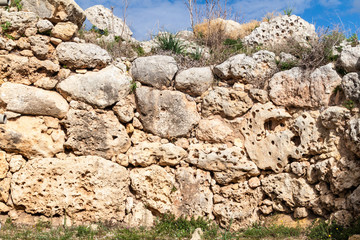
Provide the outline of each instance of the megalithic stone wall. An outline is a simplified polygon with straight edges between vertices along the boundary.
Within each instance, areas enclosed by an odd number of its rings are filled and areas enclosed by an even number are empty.
[[[281,72],[276,60],[293,59],[287,54],[279,54],[263,50],[250,55],[238,54],[218,65],[180,70],[177,61],[171,56],[151,56],[134,59],[112,59],[105,50],[74,37],[77,28],[86,16],[72,0],[40,1],[42,8],[32,13],[31,0],[22,0],[28,12],[0,12],[0,23],[12,21],[7,33],[13,37],[0,36],[0,111],[8,116],[8,123],[0,126],[0,220],[9,217],[20,223],[28,223],[39,220],[52,220],[54,224],[62,222],[65,217],[75,224],[103,221],[125,224],[129,226],[151,226],[159,214],[171,213],[177,216],[202,216],[214,220],[223,227],[231,226],[235,230],[259,221],[273,213],[283,213],[296,218],[319,216],[345,223],[360,215],[360,204],[359,117],[355,107],[352,111],[337,104],[338,86],[341,85],[345,96],[356,101],[359,94],[359,65],[360,47],[347,47],[341,54],[339,63],[351,73],[343,77],[336,72],[334,64],[325,65],[309,72],[297,67]],[[247,40],[256,43],[254,34],[263,29],[260,41],[271,41],[263,34],[276,34],[283,21],[296,21],[306,29],[304,37],[313,36],[312,26],[297,17],[283,16],[260,26]],[[54,14],[60,5],[66,7],[61,14]],[[303,39],[299,31],[296,39]]]

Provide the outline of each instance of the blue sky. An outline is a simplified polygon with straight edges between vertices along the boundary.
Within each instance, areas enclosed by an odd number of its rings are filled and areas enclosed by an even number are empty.
[[[360,0],[294,0],[290,1],[284,0],[270,0],[266,1],[260,0],[228,0],[228,7],[232,9],[232,13],[236,13],[244,22],[253,19],[261,20],[264,15],[269,12],[281,12],[286,8],[292,8],[295,14],[309,22],[315,24],[316,28],[322,27],[326,28],[338,25],[347,31],[348,34],[357,32],[360,33]],[[154,34],[161,30],[166,30],[171,32],[175,32],[181,30],[190,30],[189,14],[183,0],[128,0],[129,6],[127,10],[127,24],[134,33],[134,37],[139,40],[145,40],[150,38],[150,34]],[[114,13],[122,19],[123,13],[123,0],[75,0],[84,10],[94,5],[103,5],[108,8],[114,7]],[[198,4],[204,1],[198,0]]]

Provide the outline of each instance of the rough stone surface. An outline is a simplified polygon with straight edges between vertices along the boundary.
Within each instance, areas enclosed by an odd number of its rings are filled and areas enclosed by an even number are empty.
[[[112,220],[121,221],[125,215],[125,200],[128,194],[129,176],[128,171],[123,167],[99,157],[91,156],[84,157],[70,157],[65,159],[47,158],[40,158],[29,161],[26,164],[20,171],[14,174],[11,183],[11,188],[13,203],[19,206],[24,206],[25,212],[33,214],[43,214],[48,217],[52,217],[56,214],[63,215],[65,211],[73,220],[88,221]]]
[[[166,87],[170,86],[170,83],[174,77],[178,69],[176,62],[174,58],[169,56],[155,55],[156,56],[143,57],[137,58],[132,64],[131,73],[135,81],[138,81],[144,84],[152,86],[161,89],[162,87]]]
[[[35,82],[39,79],[44,77],[48,75],[52,75],[58,72],[60,68],[59,64],[57,64],[49,60],[42,61],[34,57],[29,57],[31,58],[15,55],[17,54],[10,54],[8,55],[0,55],[0,82],[3,83],[5,79],[10,82],[23,83],[21,84],[29,85]]]
[[[10,171],[13,173],[19,171],[21,168],[26,162],[24,158],[20,155],[14,155],[13,157],[12,155],[10,162],[9,161]]]
[[[261,180],[262,188],[267,195],[273,199],[278,199],[285,202],[289,207],[309,207],[311,201],[315,199],[317,196],[316,190],[311,186],[302,178],[298,179],[292,175],[287,173],[280,173],[280,174],[268,176]]]
[[[251,99],[246,92],[238,90],[230,89],[222,87],[216,87],[211,92],[210,90],[208,94],[204,96],[202,106],[202,114],[205,116],[209,116],[214,114],[218,114],[223,117],[232,118],[239,117],[245,113],[252,107],[253,103]]]
[[[315,26],[309,23],[297,16],[293,15],[290,16],[284,15],[273,18],[268,22],[262,22],[259,27],[255,29],[252,33],[244,38],[244,43],[249,46],[256,46],[260,45],[267,46],[273,46],[278,45],[285,44],[292,40],[298,43],[306,46],[308,40],[316,39],[317,35],[315,31]]]
[[[351,46],[347,46],[343,48],[340,55],[339,61],[342,67],[348,72],[355,72],[360,70],[360,60],[359,62],[360,54],[360,46],[353,47]]]
[[[235,182],[247,176],[256,176],[260,174],[259,170],[255,164],[247,159],[244,149],[239,147],[235,147],[227,148],[226,145],[219,145],[219,146],[207,144],[194,144],[189,146],[189,157],[185,160],[199,168],[206,170],[214,172],[214,177],[216,181],[220,184],[228,184],[231,182]]]
[[[65,141],[65,134],[59,127],[55,128],[51,128],[46,126],[42,117],[33,117],[23,116],[9,121],[4,125],[0,126],[1,135],[0,136],[0,147],[6,151],[11,152],[19,153],[28,158],[40,156],[43,157],[53,157],[55,154],[63,151],[63,145]]]
[[[50,21],[46,20],[39,20],[36,25],[38,29],[38,30],[40,33],[44,33],[52,30],[54,26]]]
[[[125,98],[121,98],[116,104],[113,108],[113,110],[121,123],[127,123],[134,119],[135,113],[134,114],[136,107],[135,98],[134,94],[130,94]]]
[[[25,34],[26,29],[35,27],[37,22],[37,17],[35,13],[31,12],[26,12],[22,11],[18,12],[11,12],[3,11],[1,14],[0,22],[3,23],[9,22],[12,24],[8,27],[8,31],[16,31],[18,35]]]
[[[50,41],[49,37],[40,35],[37,35],[29,37],[29,42],[31,46],[31,49],[35,56],[40,59],[46,59],[47,56],[50,50],[50,47],[49,43]]]
[[[116,67],[112,65],[108,67],[97,72],[91,72],[84,74],[79,74],[73,75],[62,81],[57,85],[57,88],[62,95],[66,98],[83,101],[89,104],[96,106],[100,108],[104,108],[112,105],[116,102],[124,98],[129,94],[130,90],[131,77],[127,75],[122,73],[121,70]]]
[[[162,91],[146,87],[136,88],[137,109],[140,114],[140,119],[145,129],[156,135],[163,137],[175,137],[186,136],[189,132],[199,121],[200,117],[196,110],[196,104],[187,100],[185,94],[175,91],[164,90]]]
[[[163,144],[157,142],[151,143],[143,142],[131,148],[128,152],[129,159],[129,163],[136,166],[146,167],[156,163],[163,166],[173,166],[178,165],[181,160],[187,157],[187,152],[183,149],[171,143]]]
[[[58,58],[60,63],[72,69],[81,68],[102,68],[111,62],[111,58],[107,51],[94,44],[88,43],[82,43],[66,42],[58,45],[56,49]]]
[[[67,140],[64,146],[67,148],[72,150],[76,155],[95,155],[110,159],[118,154],[126,152],[130,146],[130,140],[127,134],[124,126],[120,124],[113,112],[109,111],[99,111],[95,112],[91,107],[81,103],[72,102],[70,106],[74,107],[68,111],[67,118],[63,122],[67,132]]]
[[[351,99],[356,101],[360,99],[360,77],[359,72],[353,72],[344,76],[342,81],[341,83],[341,87],[343,90],[347,99]],[[359,58],[360,60],[360,55]]]
[[[74,23],[70,22],[60,22],[59,24],[58,22],[52,30],[51,33],[52,36],[60,39],[64,41],[69,41],[74,35],[77,32],[78,28]]]
[[[238,81],[246,83],[255,83],[259,81],[270,77],[274,74],[277,69],[275,58],[275,54],[266,50],[262,50],[255,53],[250,57],[243,54],[239,54],[232,57],[227,60],[221,64],[214,67],[214,73],[222,79],[233,81]]]
[[[4,179],[6,176],[9,169],[9,165],[6,159],[6,152],[2,151],[0,151],[0,179]]]
[[[17,112],[22,114],[37,115],[44,115],[56,117],[60,118],[64,118],[69,108],[68,104],[64,98],[60,95],[58,93],[44,90],[19,84],[11,83],[3,83],[0,88],[0,99],[2,103],[6,104],[6,109],[10,111]]]
[[[196,135],[198,139],[212,143],[234,142],[236,138],[240,138],[242,137],[241,133],[237,127],[239,124],[239,119],[231,120],[227,120],[222,118],[218,116],[215,116],[204,119],[201,119],[196,130]]]
[[[187,93],[193,96],[200,96],[207,90],[211,87],[214,81],[214,77],[210,68],[211,67],[204,67],[200,68],[191,68],[180,72],[176,75],[175,82],[175,88],[180,91]]]
[[[264,196],[260,188],[255,189],[251,189],[246,182],[241,182],[239,183],[230,185],[222,187],[221,188],[217,186],[214,190],[214,209],[213,213],[219,220],[219,224],[223,227],[230,227],[232,230],[237,231],[241,229],[254,223],[259,221],[258,206]]]
[[[309,74],[299,68],[294,68],[290,70],[279,72],[272,77],[269,83],[270,90],[269,95],[272,101],[277,105],[299,107],[314,107],[327,106],[334,89],[341,83],[341,78],[334,69],[334,64],[329,64],[318,68]]]
[[[349,121],[345,136],[347,141],[346,142],[347,147],[358,156],[360,156],[360,132],[360,119],[356,118],[354,118]]]
[[[151,166],[146,168],[136,168],[130,171],[131,187],[135,193],[136,197],[140,199],[149,207],[161,213],[165,213],[172,210],[172,204],[171,195],[175,184],[175,180],[174,175],[168,173],[165,169],[161,167],[156,165]]]
[[[108,9],[101,5],[95,5],[85,10],[85,13],[88,20],[99,29],[103,30],[107,29],[110,34],[114,34],[115,36],[119,36],[125,40],[130,40],[133,33],[123,20],[114,15],[110,9]]]
[[[21,4],[23,5],[23,10],[36,13],[40,18],[44,18],[49,20],[53,23],[63,22],[68,21],[75,23],[80,28],[85,20],[85,15],[83,10],[78,6],[74,0],[22,0]]]
[[[174,212],[176,216],[191,216],[195,217],[204,216],[210,219],[213,219],[212,208],[213,210],[213,194],[211,190],[212,179],[209,172],[203,171],[199,169],[195,169],[188,167],[181,167],[176,170],[175,175],[176,181],[178,185],[176,192],[178,194],[175,200],[173,200]]]
[[[343,131],[345,127],[347,120],[350,119],[350,110],[349,110],[344,107],[335,106],[331,106],[321,112],[321,122],[323,126],[329,129],[339,129]]]

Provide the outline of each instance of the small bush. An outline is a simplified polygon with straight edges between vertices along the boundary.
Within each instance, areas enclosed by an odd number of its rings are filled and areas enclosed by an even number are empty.
[[[169,50],[175,53],[176,54],[180,54],[184,53],[185,46],[180,39],[176,35],[169,33],[160,33],[155,39],[161,49],[165,50]]]
[[[351,236],[356,234],[360,234],[360,219],[352,223],[347,227],[342,226],[334,222],[326,222],[322,220],[323,221],[314,222],[312,227],[309,230],[308,234],[307,234],[310,239],[321,240],[327,240],[331,239],[340,240],[346,240]]]
[[[279,67],[281,71],[283,71],[287,70],[292,69],[292,68],[297,66],[297,61],[286,61],[288,62],[283,62],[279,63]]]
[[[355,107],[355,104],[353,100],[346,100],[345,102],[344,100],[343,106],[348,109],[351,110]]]

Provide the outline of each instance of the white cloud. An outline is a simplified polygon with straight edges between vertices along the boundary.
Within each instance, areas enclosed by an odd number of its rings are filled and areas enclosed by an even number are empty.
[[[353,0],[351,12],[356,13],[360,13],[360,0]]]
[[[338,0],[321,0],[319,1],[322,6],[327,7],[337,7],[342,4],[341,3],[339,0]]]

